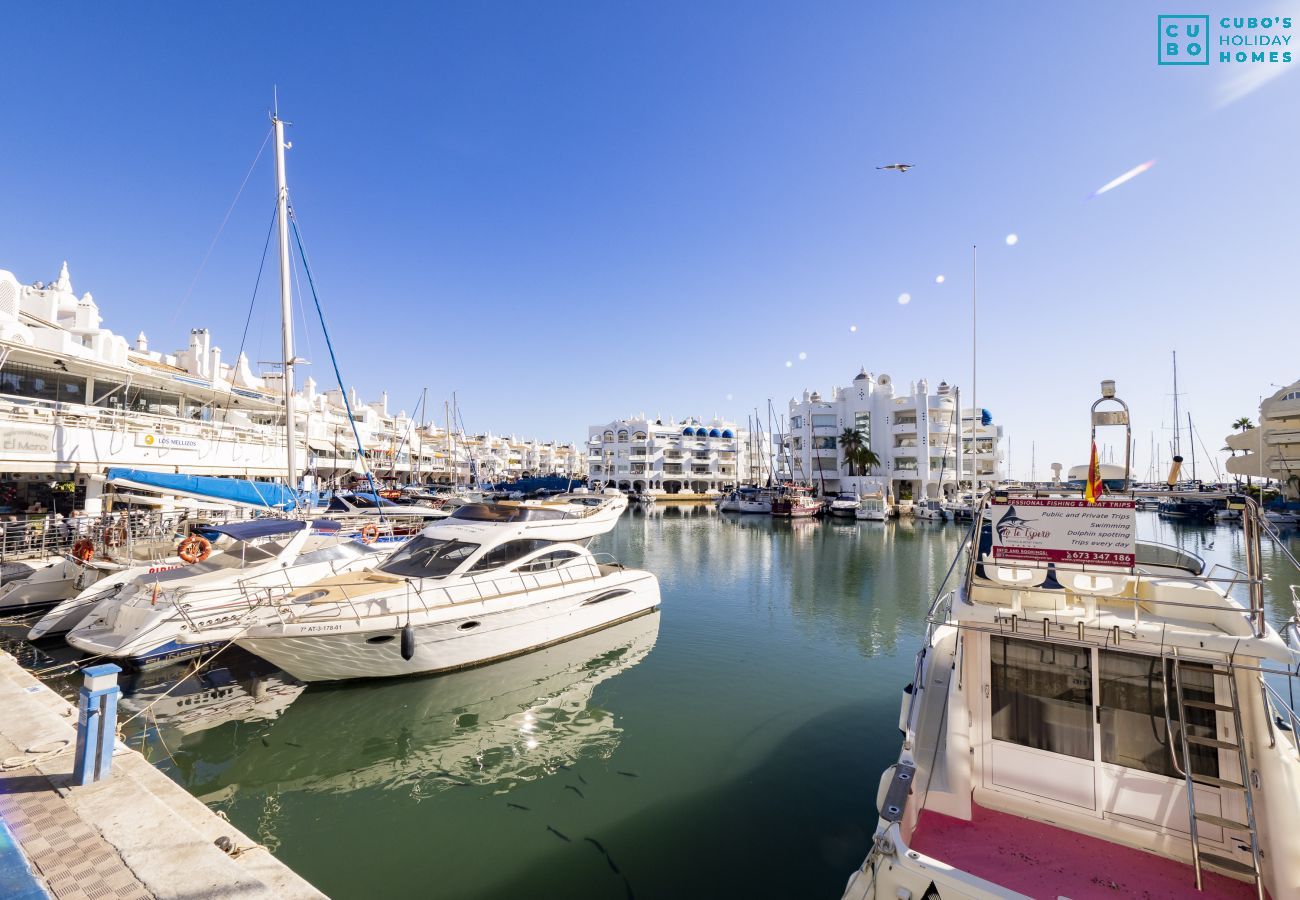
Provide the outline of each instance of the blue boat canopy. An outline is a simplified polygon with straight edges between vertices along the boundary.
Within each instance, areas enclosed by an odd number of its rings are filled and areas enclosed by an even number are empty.
[[[217,500],[262,509],[291,510],[297,507],[297,493],[284,486],[273,483],[229,478],[153,472],[126,468],[110,468],[107,475],[108,484],[128,486],[157,493]]]
[[[322,519],[307,521],[292,519],[266,518],[249,521],[204,527],[205,532],[224,535],[239,541],[245,541],[280,535],[294,534],[309,526],[318,531],[335,532],[340,529],[340,523],[332,520]]]

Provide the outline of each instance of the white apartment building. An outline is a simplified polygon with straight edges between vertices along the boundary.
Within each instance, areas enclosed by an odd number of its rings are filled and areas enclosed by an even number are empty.
[[[592,483],[633,491],[680,497],[714,496],[743,483],[765,483],[770,471],[766,452],[754,446],[750,432],[732,422],[716,418],[709,421],[693,418],[683,420],[650,418],[643,414],[589,427],[587,462]]]
[[[1279,482],[1288,498],[1300,498],[1300,482],[1292,480],[1292,476],[1300,476],[1300,380],[1280,389],[1260,403],[1257,427],[1234,433],[1226,438],[1227,447],[1235,454],[1227,460],[1227,471],[1236,475],[1270,479]]]
[[[846,388],[834,388],[829,398],[806,390],[801,398],[789,401],[789,432],[777,438],[778,470],[783,478],[810,485],[826,493],[845,491],[870,493],[887,488],[898,499],[937,499],[971,487],[972,478],[980,491],[1001,481],[1002,431],[985,409],[963,408],[958,426],[955,413],[959,399],[957,389],[943,382],[931,393],[927,379],[911,383],[906,394],[898,394],[890,375],[874,376],[863,369]],[[855,430],[880,460],[880,466],[852,475],[839,437],[847,430]],[[962,446],[961,475],[959,480],[957,451],[959,426]]]
[[[0,269],[0,512],[21,511],[35,504],[64,512],[99,506],[105,472],[114,466],[161,472],[284,480],[287,466],[283,375],[278,371],[255,373],[245,353],[226,360],[207,329],[192,329],[187,348],[168,354],[151,349],[143,332],[132,342],[106,328],[92,294],[75,295],[66,262],[53,283],[22,284],[12,272]],[[470,455],[483,450],[492,474],[503,479],[526,472],[581,472],[586,454],[576,445],[483,435],[467,439],[419,423],[403,412],[389,413],[387,396],[364,404],[353,391],[318,391],[315,380],[306,378],[296,396],[296,455],[301,473],[327,485],[370,471],[379,479],[392,482],[468,479]]]

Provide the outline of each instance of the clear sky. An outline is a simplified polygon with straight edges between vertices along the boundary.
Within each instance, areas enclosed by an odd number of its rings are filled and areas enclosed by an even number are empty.
[[[1299,81],[1288,66],[1157,67],[1156,14],[1189,10],[1130,0],[1078,4],[658,2],[654,3],[22,4],[7,8],[0,150],[0,264],[27,282],[52,279],[66,257],[78,291],[92,290],[110,328],[131,338],[143,328],[155,350],[184,347],[191,327],[209,327],[229,360],[237,350],[275,197],[270,150],[264,152],[209,257],[204,258],[266,134],[273,84],[290,128],[289,183],[346,380],[370,399],[387,387],[393,408],[412,408],[423,386],[437,402],[457,390],[468,429],[581,440],[587,425],[630,413],[743,417],[753,407],[848,383],[861,365],[899,380],[970,382],[970,246],[979,244],[980,400],[1010,434],[1013,474],[1027,477],[1033,441],[1040,475],[1087,459],[1087,409],[1102,378],[1114,378],[1133,409],[1142,476],[1152,435],[1167,442],[1172,418],[1170,350],[1178,350],[1183,404],[1212,452],[1239,415],[1257,416],[1259,397],[1300,376],[1296,350]],[[275,277],[259,293],[247,350],[254,361],[278,358]],[[318,327],[303,327],[299,349],[319,383],[332,383]],[[1300,4],[1216,3],[1207,14],[1294,14],[1300,31]],[[1152,169],[1091,200],[1106,182],[1153,158]],[[916,165],[905,175],[874,169],[896,161]]]

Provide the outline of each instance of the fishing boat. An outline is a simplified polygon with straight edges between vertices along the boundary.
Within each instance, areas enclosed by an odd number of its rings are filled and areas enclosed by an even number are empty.
[[[373,563],[393,545],[374,542],[378,526],[361,542],[343,534],[338,523],[330,520],[263,519],[210,529],[212,533],[229,539],[224,550],[178,570],[139,577],[117,589],[53,611],[32,632],[37,637],[68,626],[67,643],[82,651],[141,667],[189,658],[230,639],[252,620],[270,614],[264,598],[291,590],[291,586],[349,572]]]
[[[865,496],[861,499],[855,512],[855,518],[859,520],[885,522],[888,517],[888,511],[884,496],[879,494]]]
[[[1300,722],[1283,699],[1300,657],[1266,620],[1258,506],[1249,498],[1241,504],[1246,572],[1210,567],[1186,550],[1137,540],[1133,496],[1088,501],[1066,488],[1000,490],[984,502],[931,606],[925,640],[901,700],[901,754],[880,780],[879,818],[869,854],[848,882],[845,898],[1168,897],[1297,897],[1300,893]],[[1096,424],[1128,424],[1128,407],[1100,412]]]
[[[851,492],[840,492],[829,502],[829,511],[832,516],[854,517],[859,507],[861,499],[857,493]]]
[[[824,501],[812,495],[811,489],[799,486],[785,486],[781,491],[771,502],[771,516],[785,518],[805,518],[820,515],[824,507]]]
[[[511,657],[596,631],[656,610],[660,603],[659,583],[652,573],[627,568],[592,554],[584,542],[614,527],[607,510],[626,507],[612,503],[585,513],[546,503],[470,505],[428,528],[378,566],[301,585],[270,602],[276,620],[251,624],[235,643],[306,682],[394,676],[451,671]]]

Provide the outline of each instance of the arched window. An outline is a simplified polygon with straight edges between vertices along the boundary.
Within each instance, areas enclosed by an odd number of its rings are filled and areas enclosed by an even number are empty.
[[[629,432],[626,429],[618,431],[618,442],[623,443],[628,441]]]
[[[730,429],[723,429],[721,437],[728,439],[734,438],[734,432]]]
[[[689,426],[684,428],[682,432],[683,436],[691,437],[695,435],[695,429]]]
[[[715,428],[711,428],[708,433],[708,437],[712,438],[716,438],[721,437],[721,433],[719,429]]]
[[[604,432],[603,439],[606,442],[613,442],[615,438],[614,432],[612,430],[608,430]]]
[[[644,441],[647,437],[646,432],[642,431],[636,431],[632,436],[633,441]]]

